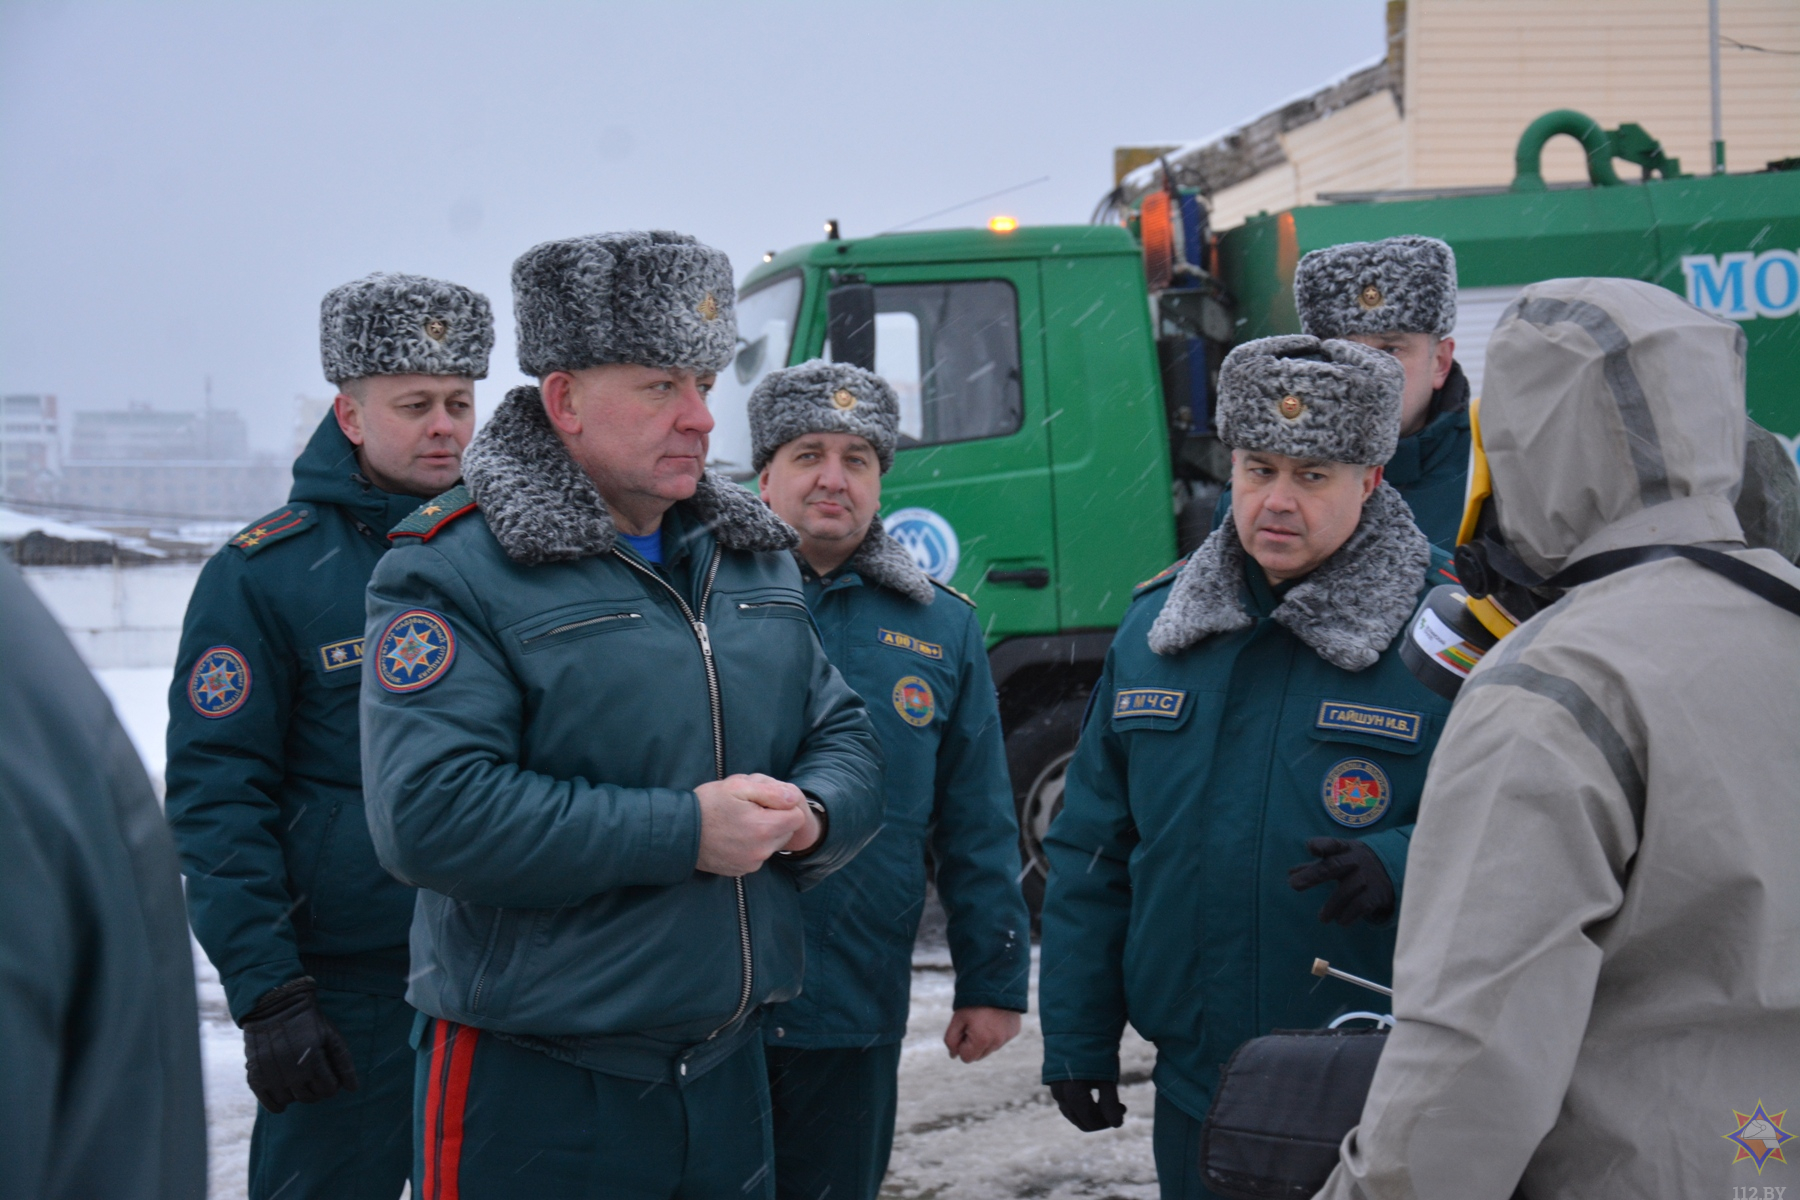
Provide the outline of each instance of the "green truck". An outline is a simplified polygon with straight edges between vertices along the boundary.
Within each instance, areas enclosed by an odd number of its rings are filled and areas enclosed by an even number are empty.
[[[771,255],[744,279],[738,301],[741,350],[714,390],[713,466],[749,481],[748,393],[767,370],[824,356],[874,367],[901,395],[903,442],[884,487],[884,522],[928,571],[977,599],[1000,701],[1034,907],[1043,883],[1039,839],[1060,804],[1063,768],[1073,751],[1087,697],[1136,583],[1157,573],[1206,534],[1229,460],[1210,430],[1210,393],[1222,355],[1238,341],[1299,329],[1290,287],[1297,258],[1316,247],[1409,233],[1437,236],[1455,247],[1460,272],[1457,354],[1478,394],[1487,334],[1522,284],[1569,275],[1627,276],[1667,286],[1701,307],[1741,322],[1749,341],[1750,413],[1794,449],[1800,430],[1800,171],[1791,159],[1756,174],[1684,176],[1636,126],[1605,132],[1577,114],[1558,112],[1535,122],[1522,141],[1514,187],[1360,198],[1261,215],[1213,238],[1193,197],[1170,197],[1177,231],[1174,269],[1146,254],[1134,212],[1126,224],[950,230],[827,240]],[[1543,140],[1559,132],[1580,136],[1589,149],[1590,186],[1546,188],[1534,175]],[[1644,166],[1644,181],[1623,184],[1610,166],[1615,154]]]

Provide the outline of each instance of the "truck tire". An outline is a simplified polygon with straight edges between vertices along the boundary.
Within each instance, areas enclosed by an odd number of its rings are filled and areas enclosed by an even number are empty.
[[[1019,821],[1022,870],[1021,883],[1035,930],[1042,908],[1048,866],[1041,841],[1062,805],[1064,775],[1079,738],[1088,698],[1084,695],[1063,700],[1027,718],[1010,732],[1006,739],[1007,760],[1015,795],[1015,810]]]

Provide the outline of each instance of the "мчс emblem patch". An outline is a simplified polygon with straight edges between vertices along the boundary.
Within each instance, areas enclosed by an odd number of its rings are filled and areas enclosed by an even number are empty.
[[[1130,688],[1117,690],[1112,714],[1115,719],[1131,717],[1155,717],[1173,720],[1180,718],[1184,710],[1187,692],[1183,690],[1156,688]]]
[[[213,719],[225,717],[239,710],[249,698],[252,681],[250,668],[241,653],[229,646],[221,645],[209,648],[201,654],[190,674],[187,689],[191,707],[202,717]]]
[[[383,631],[378,641],[376,671],[382,686],[391,692],[402,693],[418,691],[434,683],[447,672],[455,657],[455,638],[446,620],[437,614],[414,608],[393,619]]]
[[[1391,805],[1391,788],[1385,772],[1376,764],[1365,759],[1353,758],[1340,761],[1328,770],[1323,781],[1322,799],[1328,813],[1335,822],[1351,828],[1361,828],[1372,824],[1385,815]]]
[[[935,700],[929,684],[919,677],[910,675],[901,678],[894,687],[892,694],[893,705],[901,719],[916,727],[923,727],[930,723],[935,713]]]

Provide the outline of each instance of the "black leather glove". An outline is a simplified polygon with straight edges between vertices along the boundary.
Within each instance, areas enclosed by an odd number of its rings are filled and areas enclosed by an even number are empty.
[[[264,995],[241,1023],[245,1037],[247,1082],[260,1104],[277,1115],[293,1102],[307,1103],[330,1098],[340,1090],[357,1091],[358,1080],[348,1046],[318,1007],[315,982],[308,976],[280,986]]]
[[[1394,912],[1395,894],[1391,880],[1376,854],[1363,841],[1324,837],[1308,839],[1307,850],[1319,860],[1289,867],[1289,884],[1297,891],[1305,890],[1328,880],[1337,880],[1337,887],[1320,911],[1319,918],[1322,923],[1336,922],[1346,927],[1361,918],[1374,922],[1386,920]]]
[[[1118,1099],[1117,1084],[1111,1081],[1059,1080],[1048,1085],[1064,1117],[1083,1132],[1093,1132],[1121,1126],[1127,1109]]]

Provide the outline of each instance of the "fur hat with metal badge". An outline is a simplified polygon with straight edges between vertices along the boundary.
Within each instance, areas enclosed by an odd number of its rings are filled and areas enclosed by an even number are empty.
[[[1220,370],[1215,418],[1219,439],[1234,449],[1256,450],[1292,457],[1367,465],[1384,465],[1395,452],[1399,435],[1404,370],[1392,355],[1344,340],[1323,340],[1307,335],[1285,335],[1245,343],[1231,350]]]
[[[1294,274],[1294,294],[1303,331],[1318,338],[1331,338],[1399,332],[1417,332],[1442,337],[1452,334],[1456,320],[1457,273],[1454,252],[1446,242],[1425,236],[1401,236],[1374,242],[1348,243],[1311,251],[1300,260]]]
[[[781,446],[806,433],[823,432],[853,434],[865,438],[876,451],[883,474],[892,466],[899,430],[900,411],[897,394],[885,380],[871,372],[853,365],[817,360],[768,373],[758,384],[749,400],[748,411],[752,440],[752,466],[760,472]]]
[[[408,274],[376,273],[330,290],[321,302],[320,345],[324,377],[334,384],[365,377],[414,374],[485,379],[495,335],[492,309],[486,297],[458,284]]]
[[[685,234],[665,231],[632,231],[600,234],[543,243],[522,254],[512,267],[519,366],[523,372],[540,378],[553,372],[617,363],[707,371],[723,370],[736,354],[735,290],[729,257]]]

